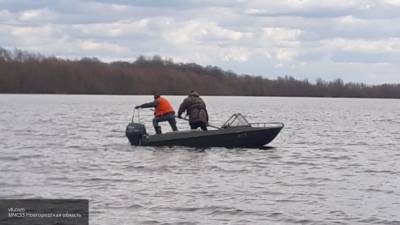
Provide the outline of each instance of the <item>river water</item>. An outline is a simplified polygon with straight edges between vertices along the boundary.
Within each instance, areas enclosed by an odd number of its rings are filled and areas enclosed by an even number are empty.
[[[33,95],[0,95],[0,198],[84,198],[90,201],[90,225],[127,224],[263,224],[400,224],[400,100],[374,99],[293,98],[265,97],[204,97],[208,107],[211,125],[221,125],[233,112],[241,112],[252,122],[279,121],[285,123],[285,127],[267,149],[236,149],[214,148],[202,150],[179,147],[170,148],[136,147],[130,146],[124,135],[125,127],[131,118],[133,106],[152,100],[152,96]],[[141,121],[146,123],[149,132],[153,132],[151,125],[152,111],[143,109],[140,114]],[[167,96],[176,108],[185,96]],[[188,126],[185,121],[179,121],[179,128],[185,130]],[[162,130],[169,131],[169,127],[165,125]]]

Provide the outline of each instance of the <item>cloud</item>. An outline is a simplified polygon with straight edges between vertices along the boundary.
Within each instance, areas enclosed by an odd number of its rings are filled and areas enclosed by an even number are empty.
[[[372,53],[379,53],[383,54],[388,53],[400,53],[400,38],[386,38],[388,39],[374,40],[368,40],[358,39],[354,40],[338,39],[334,39],[327,42],[326,44],[329,48],[346,52]]]
[[[365,3],[358,2],[354,1],[330,0],[322,0],[318,1],[312,0],[285,0],[277,2],[265,1],[252,1],[248,4],[249,8],[244,11],[245,14],[256,16],[264,16],[268,17],[281,16],[306,17],[336,17],[348,15],[352,13],[356,12],[365,8]]]
[[[231,7],[231,6],[242,2],[242,0],[221,0],[217,1],[213,0],[201,0],[203,1],[195,0],[171,0],[167,1],[159,0],[137,0],[133,1],[129,0],[114,0],[113,3],[138,7],[157,8],[161,8],[163,9],[168,8],[172,8],[180,10],[185,9],[201,9],[211,7]],[[109,1],[105,0],[99,0],[96,2],[106,3],[104,4],[109,4]]]
[[[50,20],[53,15],[53,13],[47,8],[45,8],[43,9],[29,10],[23,11],[20,15],[18,19],[22,21],[43,21]]]
[[[105,52],[104,51],[112,52],[116,54],[122,54],[129,51],[128,50],[128,49],[121,46],[117,44],[110,43],[104,42],[98,42],[94,41],[86,40],[85,41],[81,41],[79,44],[79,47],[83,50],[87,52],[93,52],[95,53],[99,51]]]
[[[61,33],[56,29],[51,26],[43,26],[39,27],[15,27],[11,29],[11,34],[15,40],[16,41],[20,43],[20,45],[27,46],[35,45],[44,46],[55,39],[60,37]]]
[[[120,21],[109,23],[87,24],[81,24],[73,25],[73,28],[80,32],[84,36],[91,37],[89,36],[95,37],[104,36],[102,37],[116,38],[128,35],[131,35],[140,33],[145,32],[149,30],[149,21],[146,19],[126,21]]]
[[[385,0],[383,1],[385,5],[386,3],[387,5],[392,6],[400,7],[400,0]]]
[[[216,43],[214,42],[223,43],[229,42],[233,43],[239,41],[242,39],[251,38],[252,34],[244,32],[237,31],[230,29],[224,28],[220,26],[213,22],[200,20],[192,20],[179,24],[174,24],[170,31],[166,33],[165,38],[171,42],[177,44],[181,44],[190,42],[195,43],[200,43],[198,42],[207,43]],[[173,27],[180,27],[176,28]]]
[[[369,82],[389,81],[400,82],[398,71],[400,64],[400,27],[395,25],[400,23],[400,0],[289,0],[275,1],[253,0],[224,0],[220,1],[176,0],[167,1],[155,0],[140,0],[136,1],[122,0],[109,1],[59,0],[52,1],[0,0],[0,42],[3,47],[11,48],[15,47],[51,55],[73,58],[89,56],[107,60],[133,59],[140,55],[160,55],[177,61],[216,65],[239,73],[254,74],[269,76],[290,75],[300,78],[311,78],[320,77],[327,79],[340,77],[344,79]]]
[[[7,19],[11,16],[11,13],[7,10],[0,10],[0,20],[3,21]]]

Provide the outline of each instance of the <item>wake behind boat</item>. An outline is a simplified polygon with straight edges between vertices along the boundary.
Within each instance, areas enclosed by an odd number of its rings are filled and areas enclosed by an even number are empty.
[[[242,114],[238,113],[233,115],[220,127],[211,126],[217,129],[214,130],[202,131],[198,130],[180,131],[151,135],[147,134],[145,126],[141,123],[134,123],[134,115],[131,122],[126,129],[126,135],[132,145],[139,146],[183,146],[203,148],[212,147],[225,147],[229,148],[240,147],[256,148],[265,146],[273,140],[279,133],[284,126],[284,124],[279,122],[267,123],[249,123],[245,117]]]

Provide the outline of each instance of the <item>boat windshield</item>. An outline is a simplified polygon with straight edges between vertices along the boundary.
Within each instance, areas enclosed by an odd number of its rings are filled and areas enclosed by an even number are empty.
[[[222,128],[233,127],[247,126],[251,126],[249,122],[247,120],[243,115],[239,113],[234,113],[222,126]]]

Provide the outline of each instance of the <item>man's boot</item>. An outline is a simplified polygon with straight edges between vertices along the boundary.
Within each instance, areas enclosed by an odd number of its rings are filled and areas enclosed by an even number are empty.
[[[155,127],[156,134],[162,134],[161,127],[159,126],[157,127]]]
[[[171,121],[170,120],[170,124],[173,131],[178,131],[178,129],[176,125],[176,120],[175,119]]]

